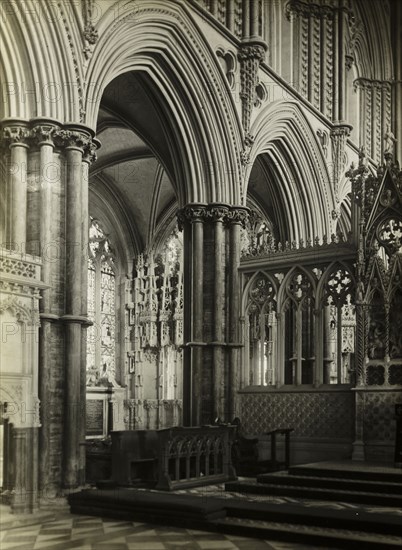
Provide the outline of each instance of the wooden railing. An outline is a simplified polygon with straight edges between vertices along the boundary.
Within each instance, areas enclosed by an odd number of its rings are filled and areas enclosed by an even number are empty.
[[[157,489],[170,490],[178,488],[222,482],[237,478],[231,462],[231,449],[235,435],[235,427],[229,426],[203,426],[201,427],[175,427],[157,431],[158,443],[158,476]]]
[[[236,427],[228,425],[191,427],[174,427],[158,430],[137,430],[117,431],[111,432],[112,448],[112,478],[108,483],[114,485],[126,486],[142,484],[164,490],[215,483],[236,479],[235,471],[231,461],[231,451],[235,436]]]

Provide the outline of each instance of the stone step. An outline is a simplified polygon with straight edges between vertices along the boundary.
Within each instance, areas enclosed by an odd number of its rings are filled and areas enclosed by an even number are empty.
[[[260,520],[228,517],[217,521],[217,527],[227,534],[286,542],[312,547],[321,546],[328,548],[339,548],[372,550],[385,549],[400,549],[402,545],[402,536],[373,534],[355,530],[348,530],[337,528],[329,528],[322,526],[308,526],[301,524],[294,524],[287,522],[279,522]]]
[[[371,481],[362,479],[342,478],[307,475],[307,476],[294,473],[290,475],[284,472],[271,474],[261,474],[257,476],[257,482],[262,483],[272,483],[277,485],[317,487],[323,489],[349,490],[372,493],[382,493],[397,495],[402,495],[402,483],[379,481]]]
[[[388,535],[402,536],[401,522],[402,512],[393,508],[375,507],[375,508],[356,505],[332,503],[329,508],[325,503],[312,501],[288,502],[278,503],[278,499],[273,502],[260,496],[261,500],[245,501],[239,498],[233,498],[227,499],[225,504],[227,517],[232,517],[257,520],[268,520],[280,523],[289,523],[314,527],[350,530]]]
[[[329,462],[316,463],[301,465],[291,466],[287,472],[291,475],[296,475],[316,477],[335,478],[374,481],[389,483],[402,483],[402,469],[378,464],[363,463],[348,461],[340,462],[333,463]]]
[[[402,507],[402,495],[392,495],[373,492],[368,492],[348,490],[340,490],[329,488],[324,488],[312,487],[308,485],[308,480],[307,478],[305,486],[295,486],[270,483],[260,483],[256,481],[240,482],[226,482],[225,487],[226,491],[232,491],[242,493],[249,493],[263,495],[274,495],[289,496],[306,499],[312,499],[327,500],[341,502],[352,502],[382,506],[395,507]]]

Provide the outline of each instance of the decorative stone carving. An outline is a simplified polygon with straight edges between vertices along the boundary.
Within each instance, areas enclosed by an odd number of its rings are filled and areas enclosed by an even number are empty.
[[[332,177],[335,195],[337,202],[339,199],[339,185],[341,177],[345,167],[345,154],[346,138],[350,135],[351,127],[348,125],[339,125],[332,128],[330,133],[332,145],[332,154],[333,172]]]
[[[15,122],[17,123],[12,123],[2,126],[2,145],[7,146],[13,144],[27,144],[31,134],[29,129],[26,124]]]
[[[351,438],[353,434],[353,393],[345,391],[333,393],[314,392],[292,393],[246,394],[241,395],[241,409],[242,427],[249,434],[260,434],[275,429],[278,425],[282,426],[293,427],[295,437],[329,438]]]
[[[10,310],[13,315],[14,315],[18,322],[26,323],[30,325],[40,325],[38,309],[32,309],[23,304],[16,296],[10,296],[0,302],[0,314],[6,310]]]
[[[76,147],[82,149],[83,151],[90,146],[91,140],[88,134],[77,131],[71,130],[61,129],[54,132],[54,137],[56,146],[64,148],[65,147]]]
[[[225,50],[219,47],[216,53],[221,62],[222,68],[224,72],[229,85],[232,90],[235,84],[236,58],[233,52]]]
[[[238,58],[240,62],[240,67],[241,89],[240,96],[242,103],[242,120],[243,128],[245,135],[249,132],[252,109],[255,101],[256,91],[258,83],[258,72],[260,64],[264,59],[266,48],[260,44],[247,44],[241,44],[240,50],[238,54]]]
[[[325,157],[327,157],[328,149],[328,141],[329,141],[328,137],[328,133],[324,130],[319,129],[317,132],[316,132],[320,142],[323,152]]]
[[[385,157],[389,156],[391,159],[393,154],[394,149],[394,145],[397,141],[389,126],[387,126],[387,128],[386,132],[384,136],[384,153]]]

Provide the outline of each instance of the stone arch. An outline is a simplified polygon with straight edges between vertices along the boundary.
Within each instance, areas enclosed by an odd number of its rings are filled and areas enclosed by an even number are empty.
[[[67,4],[62,2],[40,3],[29,0],[25,2],[2,2],[2,23],[0,33],[3,60],[0,65],[6,88],[6,96],[0,116],[27,119],[38,117],[46,117],[65,122],[80,119],[77,115],[82,107],[80,97],[82,93],[82,45],[77,47],[81,39],[76,31],[81,27],[78,3]],[[40,40],[40,36],[49,38],[48,47],[44,47]],[[11,50],[9,45],[17,45]]]
[[[348,264],[341,260],[334,260],[331,264],[327,266],[324,272],[321,276],[318,282],[316,287],[315,306],[318,311],[322,306],[323,300],[325,296],[324,293],[325,286],[327,283],[331,274],[338,269],[343,269],[347,272],[351,279],[353,287],[355,284],[355,278],[351,268]]]
[[[246,312],[247,308],[248,295],[250,290],[254,284],[257,279],[262,276],[268,280],[274,287],[276,296],[277,296],[279,287],[278,283],[272,275],[268,273],[263,270],[257,270],[253,275],[247,283],[244,288],[242,294],[242,310],[243,314]]]
[[[132,268],[132,259],[134,255],[139,253],[142,249],[139,237],[134,226],[131,221],[130,214],[120,197],[109,183],[106,176],[103,174],[94,178],[94,182],[90,183],[89,190],[89,213],[104,223],[107,233],[111,235],[111,239],[117,248],[117,255],[119,266],[120,273],[128,273]]]
[[[81,123],[95,129],[100,101],[105,87],[118,76],[131,71],[140,71],[150,77],[165,117],[164,124],[170,129],[175,145],[172,149],[180,206],[190,202],[222,202],[240,205],[241,164],[239,160],[242,147],[241,127],[229,86],[215,54],[205,38],[201,35],[188,7],[184,4],[163,0],[143,0],[129,4],[119,0],[103,10],[89,40],[79,3],[38,3],[28,0],[23,5],[10,1],[9,15],[5,12],[0,39],[4,45],[15,43],[18,36],[18,47],[14,55],[6,46],[1,67],[7,87],[7,100],[2,117],[26,119],[37,117],[48,117],[63,123]],[[38,17],[25,17],[23,9],[42,10]],[[39,35],[48,39],[48,48],[40,47]]]
[[[292,278],[293,274],[299,272],[306,276],[312,287],[313,297],[317,292],[317,282],[312,275],[310,271],[305,269],[302,265],[298,264],[288,271],[281,284],[278,293],[278,300],[277,298],[278,306],[278,312],[283,312],[283,309],[287,300],[286,292],[288,283]]]
[[[137,5],[134,18],[127,17],[127,9],[121,18],[112,10],[107,11],[98,23],[99,38],[88,66],[86,79],[88,83],[85,93],[85,124],[94,128],[103,90],[117,77],[130,71],[138,71],[146,75],[152,84],[157,101],[163,112],[166,127],[171,129],[176,147],[171,150],[179,194],[179,202],[181,206],[189,202],[226,202],[232,204],[240,204],[240,183],[241,179],[240,158],[241,140],[240,125],[232,100],[229,86],[222,73],[218,60],[209,46],[200,36],[187,8],[166,2],[154,2],[144,1]],[[95,91],[90,83],[96,83]]]
[[[391,40],[390,33],[388,32],[387,15],[386,10],[390,8],[385,3],[377,1],[365,2],[360,2],[357,0],[353,0],[352,7],[355,17],[352,27],[351,40],[352,52],[356,66],[357,72],[359,77],[368,78],[379,80],[387,80],[393,77],[393,66]]]
[[[323,153],[311,127],[299,106],[295,102],[280,101],[272,103],[265,108],[254,122],[250,131],[255,139],[250,151],[250,168],[259,154],[267,157],[267,164],[271,165],[275,179],[281,181],[276,190],[281,196],[285,207],[284,211],[289,229],[289,240],[312,238],[316,236],[320,237],[331,232],[331,222],[330,213],[335,207],[335,198],[330,182],[330,177]],[[245,179],[247,185],[251,170],[249,169]]]
[[[16,318],[18,322],[23,323],[30,325],[37,323],[39,323],[39,319],[38,312],[30,309],[22,304],[15,298],[10,297],[0,302],[0,314],[5,311],[10,310],[12,314]]]

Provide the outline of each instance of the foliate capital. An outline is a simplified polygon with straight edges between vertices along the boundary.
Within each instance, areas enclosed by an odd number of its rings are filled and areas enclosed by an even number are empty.
[[[227,221],[231,224],[238,224],[245,228],[247,221],[249,217],[249,210],[247,207],[239,206],[232,206],[229,211]]]
[[[22,145],[27,145],[30,134],[28,123],[16,119],[14,120],[4,121],[1,127],[2,131],[1,134],[1,138],[2,146],[5,147],[17,144]]]
[[[203,222],[206,217],[206,204],[198,203],[192,203],[184,207],[177,212],[178,224],[180,230],[182,230],[185,224],[197,222]]]

